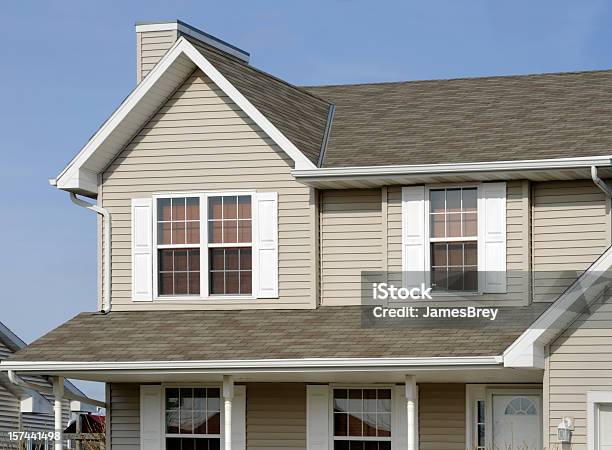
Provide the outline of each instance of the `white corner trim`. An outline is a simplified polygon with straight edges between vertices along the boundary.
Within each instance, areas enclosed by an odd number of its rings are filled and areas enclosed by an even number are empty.
[[[605,283],[597,284],[602,274],[612,267],[612,247],[610,247],[543,313],[543,314],[506,349],[503,355],[505,367],[544,369],[545,347],[579,315],[580,311],[573,311],[572,307],[584,298],[588,302],[596,300],[607,286]],[[591,287],[595,288],[585,296]]]
[[[455,174],[477,172],[535,170],[567,169],[572,168],[589,168],[593,166],[612,166],[612,155],[602,156],[564,158],[533,160],[502,161],[486,162],[462,163],[456,164],[452,163],[408,165],[366,166],[319,168],[302,170],[296,168],[292,174],[297,178],[303,178],[311,180],[340,178],[345,179],[379,176],[410,175],[416,175],[433,173],[446,174]]]
[[[79,188],[83,184],[79,181],[90,181],[82,176],[94,173],[83,167],[86,163],[111,134],[128,115],[146,96],[156,83],[181,55],[186,55],[199,68],[266,133],[295,163],[295,169],[303,170],[308,169],[313,169],[317,167],[256,108],[184,37],[180,37],[144,79],[120,105],[81,150],[56,178],[56,184],[58,188],[67,190]],[[91,187],[89,182],[86,188],[96,195],[97,180],[96,185]]]
[[[612,391],[588,391],[587,394],[587,450],[597,450],[597,437],[598,405],[604,403],[612,404]]]
[[[144,371],[155,370],[168,372],[191,370],[227,373],[236,372],[266,372],[283,371],[306,372],[316,370],[348,370],[371,371],[385,369],[402,371],[408,368],[456,367],[496,367],[501,368],[502,356],[480,356],[476,357],[440,357],[426,358],[418,357],[396,358],[314,358],[280,359],[224,360],[192,361],[122,361],[90,362],[38,361],[31,362],[15,361],[0,361],[0,370],[11,370],[39,372],[52,371],[132,371],[140,370]]]

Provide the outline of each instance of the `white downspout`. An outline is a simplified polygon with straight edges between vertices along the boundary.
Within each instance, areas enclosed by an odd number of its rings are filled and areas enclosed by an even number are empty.
[[[104,254],[104,297],[102,307],[102,312],[107,313],[111,311],[111,219],[110,212],[106,209],[96,205],[87,202],[78,198],[74,193],[70,192],[70,198],[73,203],[84,208],[91,210],[101,215],[102,215],[104,223],[104,244],[103,248]]]
[[[612,198],[612,189],[605,181],[601,179],[598,175],[597,167],[595,166],[591,166],[591,174],[593,182],[606,194],[608,198]]]

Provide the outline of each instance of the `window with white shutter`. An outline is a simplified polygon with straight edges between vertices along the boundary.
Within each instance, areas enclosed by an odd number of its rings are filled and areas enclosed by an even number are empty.
[[[463,293],[467,292],[506,293],[506,184],[501,182],[443,186],[418,186],[404,187],[402,191],[402,256],[405,286],[417,286],[424,280],[434,291]]]
[[[132,208],[133,250],[133,297],[135,301],[150,300],[157,298],[273,298],[278,297],[278,202],[276,193],[223,192],[156,195],[152,198],[133,200]]]

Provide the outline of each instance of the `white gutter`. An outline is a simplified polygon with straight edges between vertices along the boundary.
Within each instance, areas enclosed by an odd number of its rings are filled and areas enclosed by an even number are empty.
[[[591,166],[591,176],[594,183],[606,194],[608,198],[612,198],[612,188],[603,180],[598,176],[598,172],[597,168],[595,165]]]
[[[435,357],[431,358],[421,357],[393,358],[323,358],[228,360],[191,361],[148,361],[66,362],[62,361],[52,362],[37,361],[33,362],[14,361],[5,361],[1,365],[11,370],[19,370],[31,372],[68,371],[142,371],[153,370],[174,372],[181,371],[223,371],[227,373],[233,371],[249,372],[302,371],[329,370],[369,370],[441,367],[446,366],[500,366],[504,359],[500,356],[480,356],[478,357]]]
[[[23,388],[46,394],[54,396],[55,392],[53,388],[35,384],[29,383],[22,379],[12,370],[8,370],[8,377],[11,382],[12,383]],[[106,403],[98,400],[76,394],[68,391],[64,391],[63,396],[66,399],[78,401],[100,407],[106,408]]]
[[[103,216],[104,224],[104,297],[102,307],[102,312],[107,313],[111,311],[111,217],[110,212],[106,209],[86,202],[78,198],[73,192],[69,193],[71,201],[77,205],[95,212]]]
[[[596,165],[601,166],[612,166],[612,155],[602,156],[531,160],[480,162],[473,163],[447,164],[401,165],[381,166],[341,167],[306,169],[296,169],[291,172],[297,178],[319,178],[324,179],[337,177],[342,178],[380,176],[431,174],[453,174],[475,172],[505,171],[567,169],[576,168],[588,168]]]

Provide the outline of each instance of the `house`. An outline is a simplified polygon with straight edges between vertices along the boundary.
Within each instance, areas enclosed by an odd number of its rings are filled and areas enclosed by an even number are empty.
[[[18,431],[31,432],[47,432],[54,429],[54,419],[53,396],[38,391],[52,390],[52,383],[48,376],[38,376],[24,377],[33,388],[16,385],[9,380],[6,373],[0,371],[0,446],[5,444],[6,433]],[[0,321],[0,361],[7,359],[10,355],[24,348],[26,344]],[[91,411],[92,407],[79,401],[71,401],[65,398],[62,402],[61,415],[62,425],[67,425],[72,418],[81,412]],[[66,380],[63,388],[77,396],[86,397],[76,386]],[[40,448],[36,445],[37,439],[26,438],[28,447]]]
[[[612,262],[609,176],[612,172],[612,71],[603,71],[391,83],[298,87],[253,67],[247,52],[179,21],[136,24],[136,87],[51,184],[69,195],[73,202],[98,214],[99,311],[80,314],[0,364],[14,378],[37,375],[53,377],[56,386],[65,377],[106,382],[108,444],[112,450],[262,449],[355,450],[530,448],[608,449],[612,444],[612,336],[607,276]],[[374,320],[367,298],[371,273],[397,288],[433,288],[433,300],[419,300],[421,315],[428,306],[451,315],[488,309],[499,312],[474,326],[467,318],[452,320]],[[395,302],[384,301],[384,311],[400,311]]]

